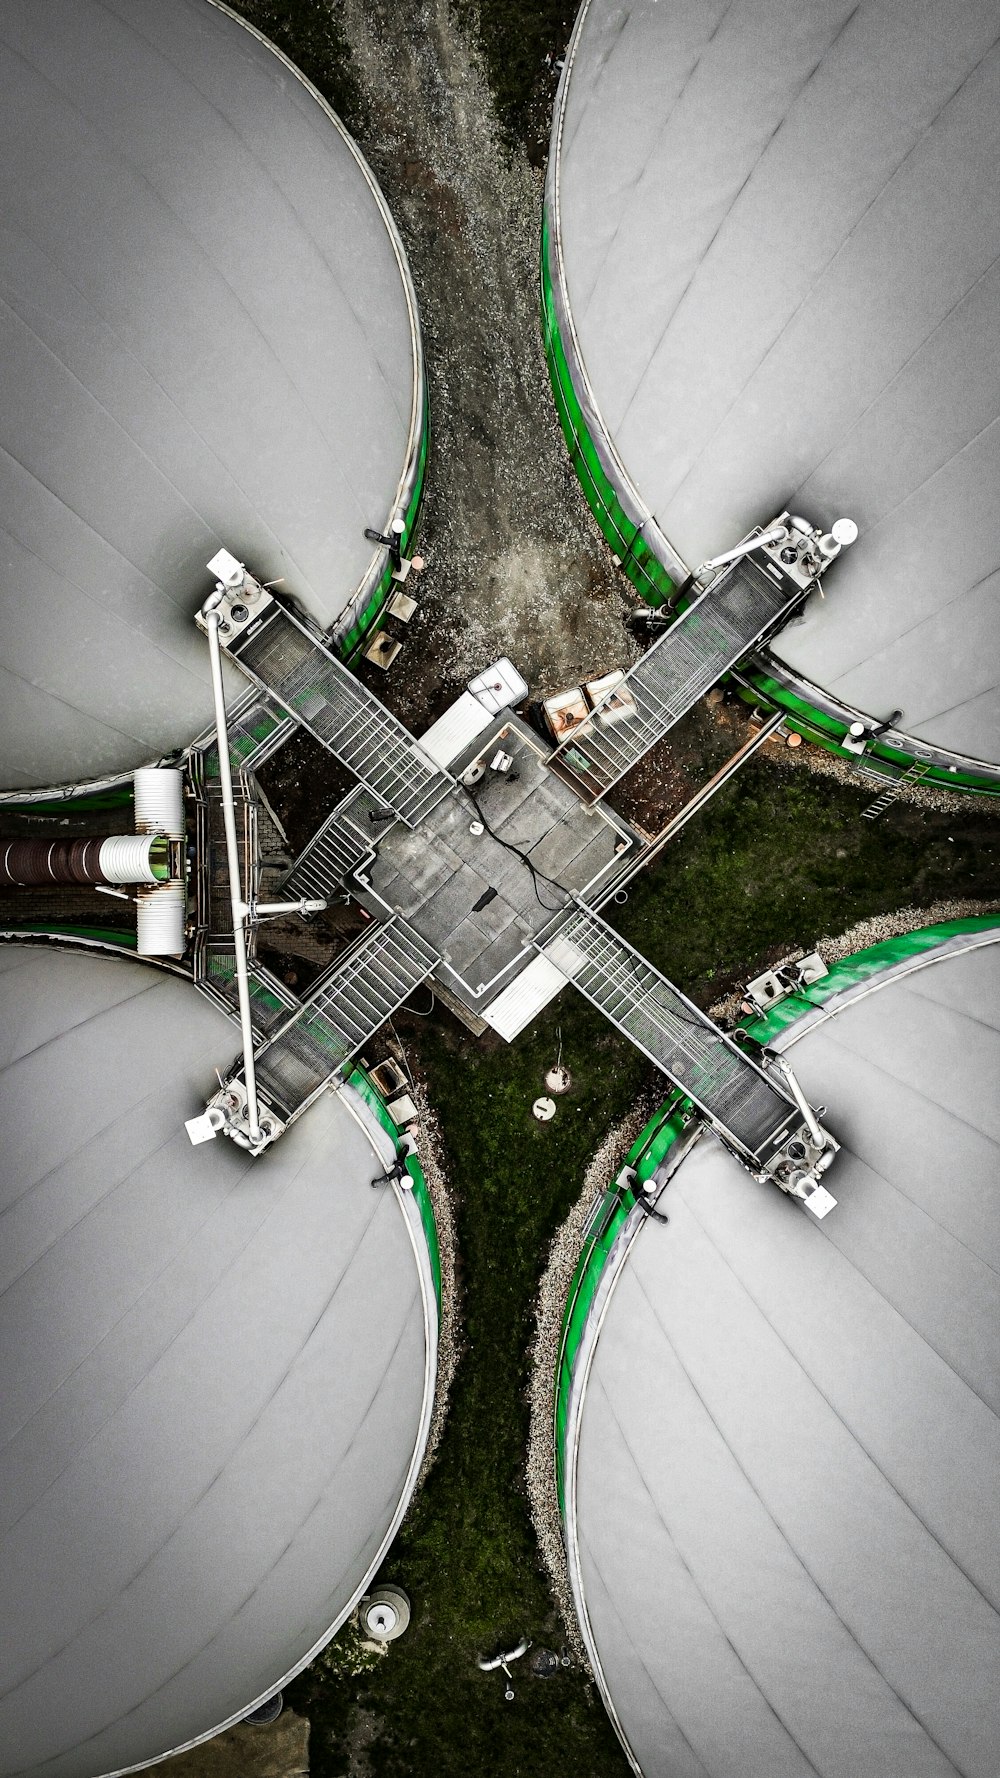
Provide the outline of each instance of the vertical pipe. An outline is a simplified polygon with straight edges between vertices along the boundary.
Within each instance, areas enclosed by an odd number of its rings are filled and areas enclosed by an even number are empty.
[[[219,637],[220,614],[216,608],[203,609],[210,654],[216,725],[219,766],[229,877],[239,1009],[243,1044],[249,1134],[252,1142],[260,1141],[260,1134],[245,934],[246,904],[243,897],[240,870]]]

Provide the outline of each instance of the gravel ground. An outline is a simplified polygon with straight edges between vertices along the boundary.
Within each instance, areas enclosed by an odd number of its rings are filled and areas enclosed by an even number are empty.
[[[956,899],[939,901],[923,908],[905,907],[893,913],[878,915],[857,924],[838,937],[822,937],[808,949],[816,951],[828,967],[858,951],[931,925],[1000,911],[1000,901]],[[743,990],[739,988],[709,1009],[709,1016],[725,1028],[735,1025],[741,1014]],[[797,960],[808,953],[802,948],[796,948],[770,966],[777,969]]]
[[[612,1181],[628,1151],[655,1108],[656,1098],[652,1094],[637,1101],[625,1119],[610,1128],[586,1171],[581,1194],[551,1243],[536,1303],[536,1329],[530,1351],[531,1379],[528,1392],[531,1416],[526,1471],[529,1504],[543,1562],[557,1607],[563,1620],[571,1653],[589,1675],[590,1668],[575,1611],[566,1561],[557,1496],[553,1439],[554,1391],[563,1316],[587,1221],[596,1199]]]
[[[845,756],[832,753],[822,747],[805,742],[797,748],[790,748],[781,733],[764,743],[762,751],[771,762],[789,770],[806,769],[820,776],[830,777],[847,786],[870,793],[870,800],[875,801],[889,780],[876,780],[861,771]],[[960,790],[951,791],[937,786],[925,786],[917,782],[902,787],[896,800],[934,811],[949,811],[960,807],[996,813],[999,800],[994,796],[973,794]]]
[[[394,1033],[388,1049],[404,1070],[409,1078],[411,1095],[418,1110],[417,1141],[420,1159],[434,1212],[438,1238],[441,1272],[441,1318],[438,1347],[438,1362],[434,1404],[427,1446],[407,1515],[433,1463],[447,1416],[449,1395],[462,1348],[460,1306],[457,1279],[457,1239],[454,1209],[444,1168],[442,1139],[438,1120],[428,1100],[423,1083],[412,1075],[403,1045]]]
[[[634,602],[628,583],[616,574],[570,467],[552,401],[541,337],[537,289],[543,175],[529,165],[526,152],[503,141],[482,66],[443,0],[402,8],[382,0],[345,0],[340,14],[370,122],[361,138],[404,238],[418,294],[429,382],[432,442],[420,541],[428,565],[417,587],[422,611],[409,625],[403,655],[378,688],[401,717],[424,726],[470,677],[502,653],[510,655],[534,689],[555,689],[636,657],[621,618]]]

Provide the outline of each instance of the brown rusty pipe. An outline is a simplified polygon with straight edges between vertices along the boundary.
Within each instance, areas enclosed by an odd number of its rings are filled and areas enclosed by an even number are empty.
[[[92,885],[102,883],[155,883],[169,877],[168,842],[161,836],[137,836],[119,835],[80,839],[26,839],[0,840],[0,886],[36,887],[58,884]]]
[[[101,838],[84,839],[19,839],[0,842],[0,886],[39,886],[51,884],[91,884],[104,881],[100,869]]]

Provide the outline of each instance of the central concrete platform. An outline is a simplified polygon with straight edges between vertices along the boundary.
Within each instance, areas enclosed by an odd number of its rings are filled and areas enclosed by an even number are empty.
[[[594,906],[603,905],[640,848],[640,837],[612,810],[583,803],[576,791],[548,770],[549,750],[527,725],[505,713],[449,768],[460,784],[413,829],[398,823],[374,837],[377,857],[351,884],[372,914],[383,919],[387,908],[402,915],[441,955],[442,963],[435,975],[446,989],[478,1016],[535,955],[531,942],[575,896]],[[511,761],[505,769],[493,769],[499,755]]]

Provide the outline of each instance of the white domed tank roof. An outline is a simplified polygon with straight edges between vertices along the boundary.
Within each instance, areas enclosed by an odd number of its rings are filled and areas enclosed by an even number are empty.
[[[363,536],[365,525],[380,528],[414,496],[423,426],[423,371],[413,292],[400,241],[371,172],[339,121],[282,54],[212,0],[0,0],[0,204],[4,273],[2,328],[5,397],[0,418],[0,779],[7,788],[53,784],[75,759],[77,781],[136,766],[188,740],[212,718],[207,649],[191,618],[213,584],[204,565],[223,545],[298,601],[324,627],[348,627],[374,589],[385,560]]]
[[[948,9],[896,0],[585,0],[557,106],[547,199],[551,274],[563,345],[583,416],[610,477],[647,524],[665,562],[693,568],[787,507],[827,526],[842,515],[857,521],[861,538],[831,572],[825,594],[772,645],[805,697],[816,686],[838,706],[884,717],[897,706],[905,734],[969,758],[1000,762],[1000,507],[1000,49],[994,0],[966,0]]]
[[[8,946],[0,948],[3,1279],[0,1283],[3,1439],[0,1443],[0,1774],[12,1778],[88,1778],[140,1766],[212,1732],[273,1694],[339,1626],[377,1567],[409,1497],[426,1437],[435,1369],[436,1311],[430,1266],[412,1193],[369,1185],[384,1166],[367,1134],[361,1101],[329,1092],[257,1162],[226,1139],[192,1148],[183,1127],[238,1046],[238,1032],[184,981],[135,962]]]
[[[566,1530],[577,1603],[607,1702],[644,1778],[996,1778],[1000,1731],[1000,1550],[995,1531],[1000,1455],[1000,923],[946,936],[930,932],[886,953],[863,953],[847,986],[774,1039],[843,1146],[825,1181],[839,1202],[820,1224],[769,1185],[757,1185],[711,1133],[697,1139],[656,1202],[667,1226],[633,1211],[612,1266],[605,1268],[575,1369],[567,1455]]]

